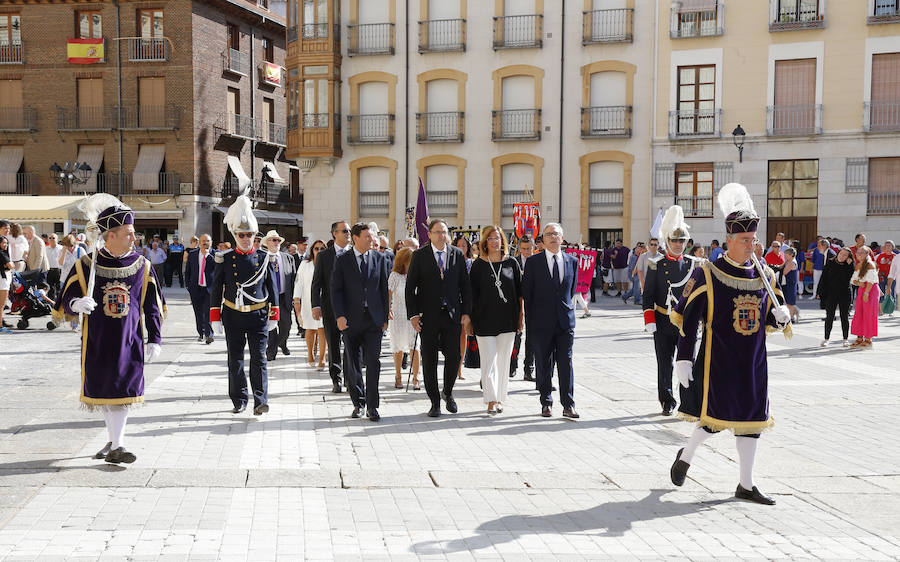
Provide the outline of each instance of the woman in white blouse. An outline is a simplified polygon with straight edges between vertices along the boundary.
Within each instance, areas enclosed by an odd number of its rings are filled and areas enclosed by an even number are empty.
[[[305,332],[308,354],[308,363],[311,368],[316,365],[314,352],[318,344],[319,357],[318,370],[324,370],[327,344],[322,320],[317,320],[312,316],[311,297],[311,284],[315,267],[315,261],[318,255],[326,249],[325,243],[320,240],[316,240],[309,251],[307,258],[302,261],[298,269],[295,283],[293,304],[301,325]]]

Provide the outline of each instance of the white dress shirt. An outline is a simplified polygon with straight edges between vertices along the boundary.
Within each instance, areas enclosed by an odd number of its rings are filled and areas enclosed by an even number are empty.
[[[441,270],[442,278],[444,272],[446,269],[448,264],[449,246],[445,245],[443,249],[439,250],[432,245],[431,247],[433,251],[435,262],[436,264],[441,263],[443,264],[443,269]],[[441,260],[439,263],[438,256],[439,251],[441,254]]]
[[[553,271],[554,255],[558,258],[557,260],[559,271],[560,282],[561,284],[565,273],[564,261],[562,251],[556,254],[552,253],[549,249],[545,248],[544,253],[546,254],[546,258],[551,278],[552,280]]]

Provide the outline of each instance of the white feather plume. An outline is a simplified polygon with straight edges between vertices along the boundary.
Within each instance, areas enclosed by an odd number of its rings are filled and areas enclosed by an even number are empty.
[[[733,213],[738,213],[737,218],[758,218],[752,199],[746,187],[738,183],[729,183],[722,187],[718,194],[718,203],[725,217]]]
[[[659,233],[662,240],[668,240],[676,229],[680,228],[687,232],[689,227],[684,221],[684,212],[682,207],[678,205],[672,205],[665,213],[660,223]]]
[[[249,229],[254,232],[258,232],[258,223],[252,211],[252,202],[246,195],[242,194],[237,197],[235,201],[229,208],[224,217],[223,221],[229,231],[234,232],[241,228],[241,223],[247,223]]]
[[[84,214],[86,221],[86,227],[85,231],[87,244],[93,247],[97,242],[100,236],[100,230],[96,222],[101,212],[110,207],[127,207],[118,199],[110,194],[102,193],[96,193],[81,200],[78,204],[78,208]]]

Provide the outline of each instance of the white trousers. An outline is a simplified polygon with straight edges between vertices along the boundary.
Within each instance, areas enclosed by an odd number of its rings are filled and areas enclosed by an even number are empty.
[[[822,275],[823,270],[813,270],[813,283],[812,296],[809,298],[814,298],[816,294],[818,284]]]
[[[480,361],[484,403],[495,402],[505,403],[507,397],[510,362],[515,339],[515,332],[508,332],[493,336],[477,336]]]
[[[584,295],[578,292],[576,292],[572,303],[576,305],[576,311],[578,305],[581,305],[582,310],[586,311],[590,310]]]

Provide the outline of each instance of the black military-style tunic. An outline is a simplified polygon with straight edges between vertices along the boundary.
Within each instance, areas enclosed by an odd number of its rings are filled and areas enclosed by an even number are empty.
[[[653,259],[649,260],[642,298],[645,325],[655,323],[658,331],[664,331],[673,335],[677,335],[678,331],[671,323],[669,319],[669,312],[680,300],[685,285],[689,279],[693,269],[701,264],[702,260],[689,256],[682,256],[677,259],[665,254]]]

